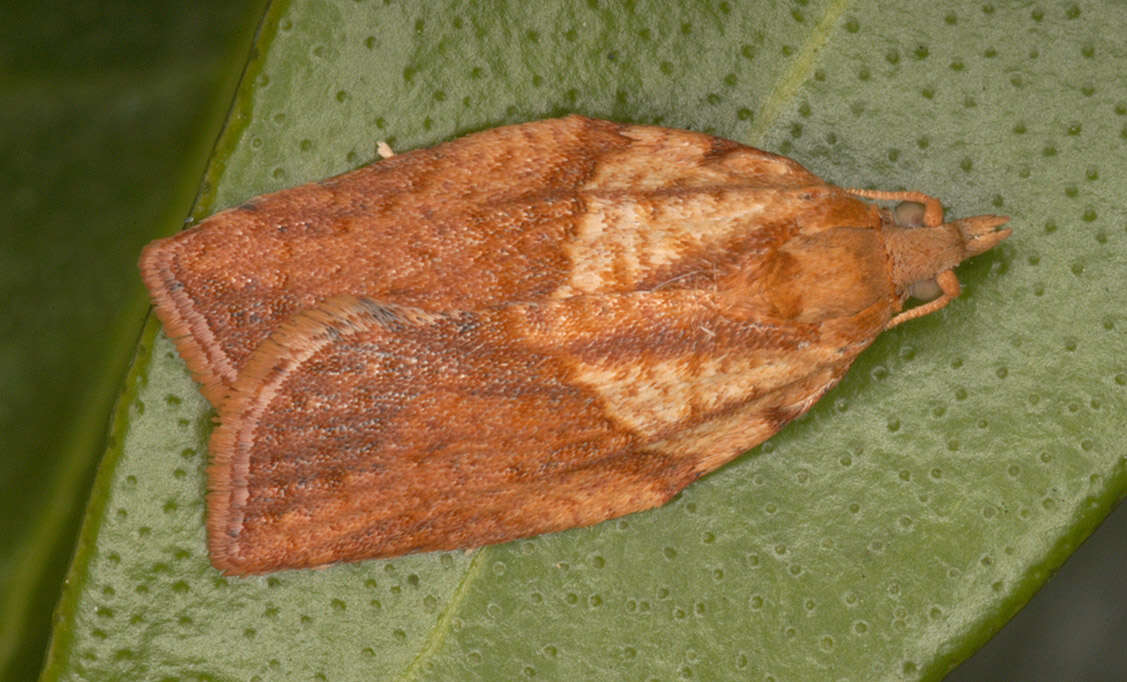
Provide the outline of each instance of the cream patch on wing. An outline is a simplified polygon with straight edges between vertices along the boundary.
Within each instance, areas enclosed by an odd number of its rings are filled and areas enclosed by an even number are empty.
[[[670,187],[701,188],[737,185],[780,186],[823,185],[823,181],[791,159],[750,147],[695,132],[647,126],[633,126],[622,129],[621,134],[633,140],[633,144],[622,150],[608,154],[600,160],[596,173],[587,184],[593,188],[644,191]]]
[[[727,189],[705,193],[696,192],[639,196],[584,196],[588,211],[577,221],[574,237],[561,247],[573,265],[570,278],[553,293],[553,298],[564,298],[586,293],[634,290],[637,284],[655,271],[695,257],[700,259],[717,250],[722,242],[733,237],[762,215],[771,211],[777,197],[775,191],[756,192]]]
[[[804,413],[827,391],[834,386],[840,377],[833,366],[822,366],[792,383],[781,386],[771,393],[750,401],[729,412],[719,414],[693,425],[689,425],[666,438],[650,445],[650,449],[677,457],[689,458],[693,463],[693,470],[703,474],[715,469],[771,437],[790,421]]]
[[[824,359],[824,349],[815,346],[806,351],[760,350],[737,356],[704,357],[699,355],[688,355],[656,361],[643,362],[620,358],[602,363],[576,362],[573,381],[598,395],[603,402],[608,416],[632,431],[644,436],[655,437],[674,428],[682,428],[710,414],[766,395],[795,380],[796,368],[816,368]]]
[[[651,192],[672,187],[699,188],[732,184],[732,178],[721,168],[702,163],[702,159],[710,149],[710,138],[692,133],[671,135],[667,131],[651,128],[634,128],[626,133],[636,141],[625,149],[604,155],[596,166],[595,171],[585,184],[585,189],[599,191]]]

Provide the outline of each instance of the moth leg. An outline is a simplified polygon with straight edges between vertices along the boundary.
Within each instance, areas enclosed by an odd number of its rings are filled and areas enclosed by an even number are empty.
[[[878,200],[903,201],[911,201],[923,204],[925,208],[923,222],[926,227],[934,227],[943,224],[943,210],[941,202],[936,198],[921,192],[913,191],[888,191],[851,188],[846,188],[845,191],[856,196]]]
[[[929,302],[898,314],[887,323],[885,331],[902,323],[934,312],[944,307],[960,294],[961,288],[957,278],[952,270],[945,270],[936,277],[936,281],[942,292],[939,297]]]

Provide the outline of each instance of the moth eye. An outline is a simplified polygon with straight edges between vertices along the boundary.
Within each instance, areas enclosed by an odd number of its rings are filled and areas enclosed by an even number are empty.
[[[894,220],[897,225],[903,227],[919,227],[923,226],[925,208],[923,204],[916,202],[906,201],[898,204],[895,208],[893,214]]]
[[[943,293],[941,288],[935,279],[929,279],[916,282],[910,285],[908,294],[913,298],[923,301],[929,301],[937,298]]]

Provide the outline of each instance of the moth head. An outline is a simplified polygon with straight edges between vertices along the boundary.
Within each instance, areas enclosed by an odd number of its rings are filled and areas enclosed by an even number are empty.
[[[960,219],[929,226],[925,226],[925,207],[919,203],[906,201],[895,207],[886,217],[886,243],[892,266],[893,279],[902,292],[913,298],[927,301],[938,297],[944,292],[936,278],[943,272],[951,270],[962,261],[990,250],[1008,237],[1013,230],[1001,227],[1010,220],[1007,216],[983,215]]]

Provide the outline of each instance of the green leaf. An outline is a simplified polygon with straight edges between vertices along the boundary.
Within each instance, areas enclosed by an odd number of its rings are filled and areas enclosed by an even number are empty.
[[[1127,157],[1127,102],[1115,58],[1127,15],[1112,2],[1045,10],[987,4],[956,11],[917,1],[890,10],[877,2],[721,3],[376,3],[311,1],[272,5],[206,181],[195,218],[261,193],[351,169],[373,158],[377,139],[400,151],[434,144],[472,130],[569,112],[706,131],[785,153],[837,185],[919,189],[944,198],[950,215],[1008,211],[1015,233],[1007,243],[958,270],[965,294],[942,312],[894,329],[866,351],[845,380],[812,411],[771,441],[692,486],[667,507],[582,529],[465,553],[436,553],[250,578],[222,578],[207,563],[204,538],[204,466],[211,414],[169,343],[150,321],[121,402],[59,616],[46,678],[555,679],[936,679],[972,652],[1013,614],[1127,491],[1119,418],[1127,406],[1123,307],[1111,304],[1127,253],[1119,184]]]
[[[137,2],[79,0],[63,4],[13,0],[0,5],[0,178],[5,206],[0,227],[0,436],[0,680],[32,680],[42,666],[54,606],[74,545],[96,464],[105,448],[107,420],[134,349],[148,303],[135,268],[139,248],[145,241],[178,228],[195,194],[256,24],[247,22],[249,2],[207,1],[138,11]]]

